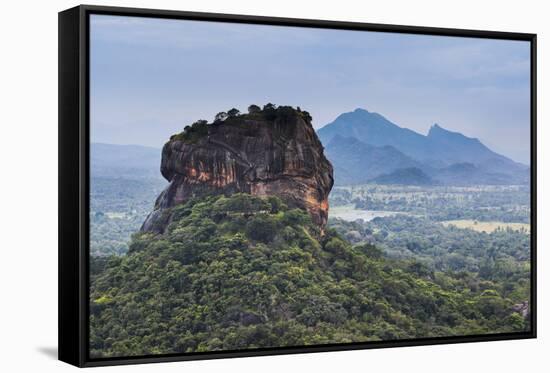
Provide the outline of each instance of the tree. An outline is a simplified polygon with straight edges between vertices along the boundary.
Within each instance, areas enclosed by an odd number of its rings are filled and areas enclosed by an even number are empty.
[[[344,241],[337,237],[332,237],[326,243],[324,247],[326,251],[330,252],[331,254],[335,255],[336,258],[342,257],[342,255],[346,250],[346,245]]]
[[[275,196],[268,196],[267,198],[267,202],[272,205],[271,206],[271,214],[275,214],[284,209],[286,211],[287,207],[281,200],[281,199]]]
[[[235,117],[239,115],[240,113],[239,109],[233,108],[231,109],[227,112],[228,117]]]
[[[276,105],[272,104],[273,103],[269,103],[263,106],[263,112],[266,119],[271,120],[275,120],[277,116],[277,110]]]
[[[228,115],[226,112],[220,112],[216,114],[214,122],[218,122],[225,121],[227,119]]]
[[[279,106],[277,109],[276,114],[277,112],[277,118],[281,120],[284,123],[293,123],[293,120],[292,120],[295,116],[295,110],[290,106]]]
[[[269,216],[265,214],[260,214],[252,217],[248,222],[246,226],[246,232],[249,237],[257,241],[267,243],[271,242],[277,233],[278,229],[278,225],[276,220]]]
[[[378,260],[382,258],[383,257],[383,253],[380,249],[373,245],[369,243],[365,243],[357,246],[356,247],[359,251],[363,252],[367,257]]]
[[[266,103],[268,104],[264,105],[263,109],[264,111],[269,110],[274,110],[276,109],[276,105],[271,103]]]
[[[251,114],[257,113],[261,112],[261,108],[257,105],[253,104],[248,107],[248,113]]]
[[[302,111],[302,114],[307,121],[311,122],[312,118],[312,117],[309,112],[305,111]]]

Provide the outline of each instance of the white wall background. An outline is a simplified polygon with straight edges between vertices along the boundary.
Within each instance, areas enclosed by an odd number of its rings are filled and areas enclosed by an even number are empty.
[[[0,167],[0,372],[33,371],[68,371],[74,368],[56,360],[57,340],[57,12],[78,4],[73,1],[7,1],[2,4],[0,27]],[[364,370],[392,372],[532,372],[548,370],[550,345],[549,339],[548,286],[550,282],[548,246],[549,197],[544,192],[549,183],[550,157],[544,146],[550,146],[549,111],[545,105],[550,99],[550,25],[544,1],[471,0],[449,1],[434,0],[336,1],[245,0],[131,1],[97,1],[93,4],[322,19],[538,33],[538,133],[539,191],[538,202],[539,220],[538,259],[539,277],[539,338],[535,340],[496,342],[267,357],[116,367],[108,370],[120,372],[170,371],[203,372],[268,372],[331,371],[348,372]]]

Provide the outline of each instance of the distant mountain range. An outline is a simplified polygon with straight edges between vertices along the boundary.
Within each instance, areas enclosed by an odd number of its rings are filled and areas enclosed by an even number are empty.
[[[133,179],[138,178],[161,178],[160,170],[161,156],[161,149],[151,147],[136,145],[122,145],[98,143],[91,143],[90,150],[90,167],[92,176],[99,177],[116,177]]]
[[[429,180],[434,184],[464,185],[477,184],[524,184],[529,182],[529,167],[514,161],[489,149],[477,139],[468,137],[460,133],[447,130],[436,124],[431,127],[427,135],[423,135],[409,129],[398,126],[379,114],[362,109],[342,114],[332,122],[318,130],[318,135],[326,149],[327,156],[335,168],[335,180],[337,184],[359,184],[372,181],[385,174],[385,182],[392,180],[396,183],[406,184],[420,182],[416,176],[409,180],[411,175],[419,176],[418,171],[422,172],[428,179],[421,178],[423,183]],[[417,170],[411,174],[412,167]]]
[[[468,137],[460,133],[447,130],[436,124],[431,127],[427,135],[423,135],[409,129],[398,126],[377,113],[373,113],[363,109],[357,109],[352,112],[341,114],[332,122],[319,129],[317,133],[325,148],[326,155],[333,165],[336,185],[347,185],[368,183],[416,185],[487,185],[528,184],[530,179],[530,168],[491,150],[477,139]],[[98,177],[149,178],[161,178],[160,171],[161,149],[137,145],[120,145],[97,143],[91,143],[91,174]]]
[[[401,168],[394,171],[388,174],[383,174],[374,178],[370,180],[371,183],[380,184],[389,184],[412,185],[419,186],[434,185],[439,183],[435,181],[421,170],[415,167],[409,168]]]
[[[326,147],[326,155],[333,165],[335,181],[339,184],[359,184],[366,183],[377,176],[390,173],[398,169],[415,168],[424,168],[421,163],[402,153],[394,147],[389,145],[383,146],[374,146],[363,142],[354,137],[344,137],[336,134]]]

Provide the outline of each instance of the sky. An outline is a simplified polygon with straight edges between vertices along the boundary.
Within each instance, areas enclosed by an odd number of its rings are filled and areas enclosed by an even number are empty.
[[[451,131],[478,138],[491,149],[522,163],[529,164],[530,140],[530,44],[524,41],[515,41],[276,26],[239,24],[102,15],[91,15],[90,27],[90,129],[92,142],[147,145],[160,148],[171,136],[198,119],[212,120],[215,114],[235,107],[244,112],[250,104],[263,105],[270,102],[280,105],[299,106],[312,114],[314,127],[319,128],[334,120],[340,114],[360,108],[379,113],[398,125],[426,134],[434,122]]]

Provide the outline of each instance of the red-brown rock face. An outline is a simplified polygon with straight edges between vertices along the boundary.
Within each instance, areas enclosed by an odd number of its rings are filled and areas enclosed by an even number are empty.
[[[142,226],[142,230],[162,232],[165,227],[160,221],[163,210],[185,202],[190,198],[213,194],[248,193],[259,196],[276,195],[292,207],[303,208],[309,212],[313,220],[323,229],[327,222],[328,214],[328,195],[333,185],[333,169],[329,161],[325,158],[322,146],[311,124],[309,114],[295,110],[289,107],[280,107],[268,113],[261,112],[233,117],[210,124],[201,124],[200,129],[174,136],[165,145],[162,152],[161,173],[170,183],[157,199],[155,209],[148,217]]]

